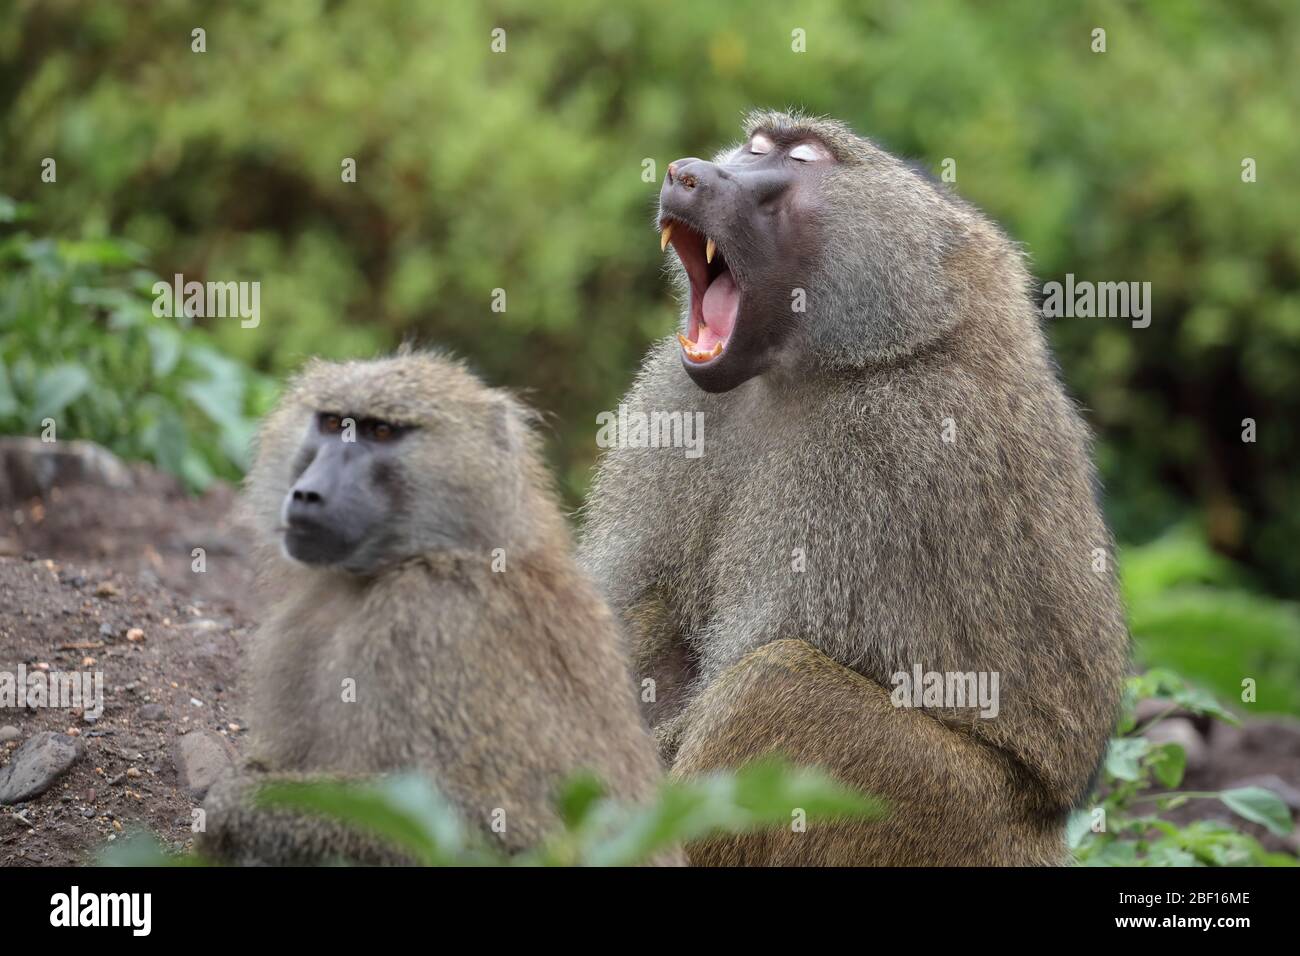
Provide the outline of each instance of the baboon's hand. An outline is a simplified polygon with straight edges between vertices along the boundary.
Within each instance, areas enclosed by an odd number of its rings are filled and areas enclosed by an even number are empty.
[[[328,779],[321,775],[263,773],[246,765],[243,769],[228,775],[213,786],[204,802],[205,828],[195,841],[201,855],[216,862],[237,865],[322,865],[346,862],[364,865],[412,865],[415,861],[372,836],[349,828],[328,818],[287,810],[256,808],[253,804],[254,793],[262,786],[277,782],[310,782]]]

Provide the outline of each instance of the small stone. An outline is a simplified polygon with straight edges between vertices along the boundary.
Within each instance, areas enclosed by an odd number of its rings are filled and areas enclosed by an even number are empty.
[[[96,588],[95,595],[104,598],[113,597],[120,594],[120,589],[110,582],[105,581],[100,583]]]
[[[233,765],[233,755],[229,745],[213,732],[195,731],[177,739],[172,757],[178,774],[180,786],[197,799],[201,799],[215,781]]]
[[[72,737],[51,732],[33,734],[13,755],[9,762],[0,771],[0,804],[13,804],[42,794],[85,753],[85,743]]]
[[[139,718],[143,721],[155,722],[165,719],[166,713],[162,705],[155,703],[149,703],[141,706],[138,711]]]
[[[82,811],[82,816],[87,819],[91,819],[94,818],[95,814],[94,810],[90,808],[87,808]]]
[[[101,636],[111,638],[115,636],[116,632],[115,628],[111,625],[107,623],[100,624],[99,632]]]
[[[1189,719],[1178,717],[1170,717],[1159,722],[1143,733],[1144,737],[1153,744],[1175,743],[1181,746],[1186,756],[1186,765],[1189,770],[1197,770],[1205,766],[1208,754],[1208,744]]]
[[[0,726],[0,743],[4,743],[18,739],[22,735],[17,727],[12,725]]]
[[[142,642],[145,638],[144,631],[137,627],[128,629],[126,633],[126,639],[130,642]]]

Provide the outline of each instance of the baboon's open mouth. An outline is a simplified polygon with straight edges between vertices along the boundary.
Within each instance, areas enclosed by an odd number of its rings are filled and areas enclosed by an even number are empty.
[[[726,349],[736,325],[740,305],[741,289],[723,254],[714,241],[690,225],[674,217],[665,217],[661,222],[661,250],[671,242],[685,269],[690,284],[690,308],[685,336],[679,332],[678,339],[686,359],[693,364],[706,365],[718,359]]]

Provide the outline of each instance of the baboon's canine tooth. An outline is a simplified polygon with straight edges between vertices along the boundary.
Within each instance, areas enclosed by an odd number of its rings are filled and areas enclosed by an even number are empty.
[[[706,249],[706,260],[708,264],[712,262],[716,252],[716,243],[711,238],[707,240]]]
[[[670,238],[673,226],[672,223],[667,223],[662,227],[661,236],[661,253],[665,250]]]

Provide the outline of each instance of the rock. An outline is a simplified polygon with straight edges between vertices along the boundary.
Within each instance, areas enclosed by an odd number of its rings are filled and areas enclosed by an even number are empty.
[[[0,769],[0,804],[17,803],[42,794],[85,753],[85,744],[78,739],[54,732],[41,732],[33,735],[15,752],[7,765]]]
[[[22,735],[17,727],[10,725],[0,726],[0,744],[18,739]]]
[[[162,705],[154,703],[150,703],[141,706],[137,712],[140,719],[143,721],[155,722],[164,720],[166,716],[166,712]]]
[[[91,442],[62,440],[57,442],[44,442],[34,437],[5,437],[0,440],[0,505],[6,505],[37,497],[45,497],[51,489],[57,486],[79,483],[90,483],[117,490],[130,488],[134,482],[130,470],[108,450]]]
[[[1283,717],[1268,717],[1248,721],[1239,727],[1220,722],[1214,724],[1210,740],[1212,749],[1217,759],[1255,755],[1266,755],[1275,766],[1300,761],[1300,721]]]
[[[1207,743],[1189,719],[1172,717],[1165,719],[1145,732],[1143,736],[1153,744],[1175,743],[1181,745],[1186,755],[1188,770],[1198,770],[1206,764],[1209,749]]]
[[[179,785],[197,799],[202,799],[215,781],[234,765],[234,754],[220,736],[210,731],[194,731],[178,739],[173,750],[173,759],[179,778]]]

